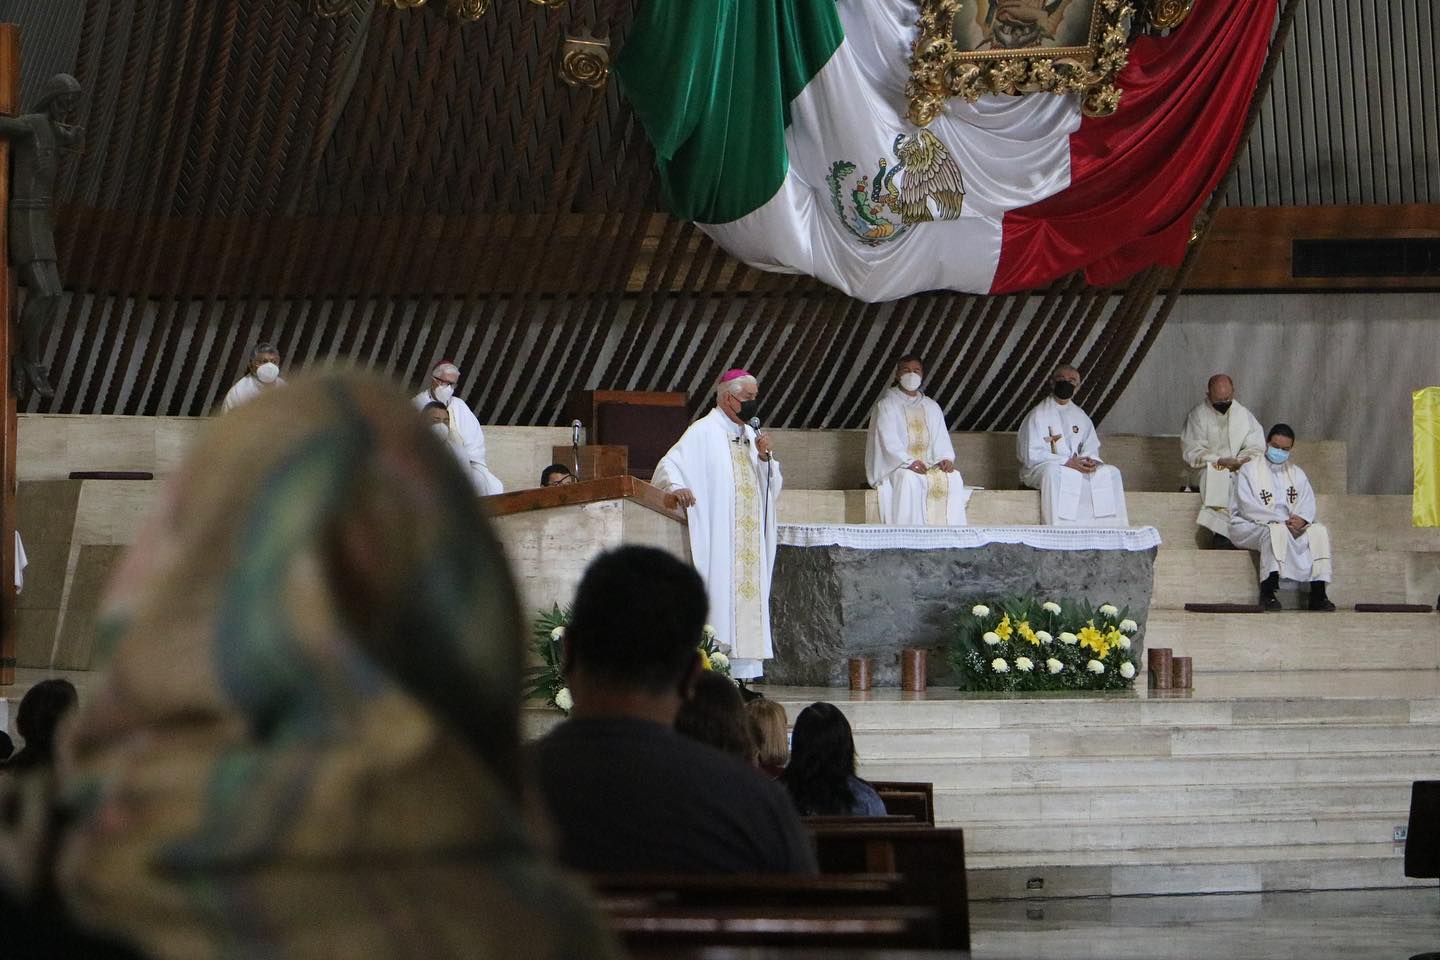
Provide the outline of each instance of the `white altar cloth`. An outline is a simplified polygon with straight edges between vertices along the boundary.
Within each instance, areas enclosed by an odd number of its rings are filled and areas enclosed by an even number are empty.
[[[871,524],[779,524],[778,543],[782,546],[807,547],[834,546],[864,550],[887,549],[929,550],[982,547],[990,543],[1024,544],[1037,549],[1070,551],[1091,550],[1144,551],[1161,545],[1160,531],[1151,526],[1132,528],[1105,528],[1030,526],[899,527]]]

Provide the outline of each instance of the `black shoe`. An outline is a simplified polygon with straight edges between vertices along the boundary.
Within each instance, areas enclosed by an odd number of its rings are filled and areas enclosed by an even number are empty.
[[[1260,606],[1267,612],[1283,610],[1283,606],[1276,596],[1272,593],[1261,593],[1259,600]]]
[[[738,688],[743,702],[748,703],[757,700],[765,699],[764,695],[745,686],[748,681],[739,681]]]
[[[1334,612],[1336,608],[1335,604],[1328,599],[1326,586],[1323,581],[1312,581],[1307,607],[1310,611],[1327,612]]]
[[[1282,606],[1276,595],[1279,587],[1279,574],[1273,572],[1260,582],[1260,589],[1259,604],[1265,611],[1281,611]]]

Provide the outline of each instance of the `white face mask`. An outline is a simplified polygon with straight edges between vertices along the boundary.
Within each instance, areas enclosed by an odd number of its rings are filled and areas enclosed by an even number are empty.
[[[437,422],[431,424],[431,429],[435,436],[441,440],[448,442],[449,436],[449,429],[448,424]]]
[[[259,381],[267,384],[275,382],[278,378],[280,373],[280,369],[279,365],[273,362],[267,362],[260,365],[256,371],[256,376]]]
[[[899,382],[902,388],[908,391],[913,392],[917,391],[920,387],[923,381],[922,375],[914,372],[906,372],[899,377]]]
[[[450,384],[442,384],[432,389],[432,394],[438,402],[448,404],[454,394],[454,386]]]

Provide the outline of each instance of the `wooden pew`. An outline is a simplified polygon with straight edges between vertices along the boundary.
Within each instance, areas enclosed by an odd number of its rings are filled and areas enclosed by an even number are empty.
[[[904,827],[876,824],[849,825],[813,823],[808,824],[816,843],[817,856],[822,874],[899,873],[904,879],[897,892],[910,903],[931,905],[938,911],[944,948],[969,950],[968,896],[965,866],[963,831],[957,828],[935,828],[916,823]]]
[[[879,794],[889,814],[912,817],[931,826],[935,825],[935,808],[932,782],[869,781]]]
[[[942,924],[935,908],[906,906],[756,906],[697,906],[647,907],[611,912],[609,924],[629,949],[648,952],[658,947],[680,945],[708,946],[822,947],[873,948],[887,950],[939,950],[943,945]]]

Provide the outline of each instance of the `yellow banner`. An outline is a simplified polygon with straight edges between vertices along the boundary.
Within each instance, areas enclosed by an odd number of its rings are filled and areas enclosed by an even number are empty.
[[[1413,456],[1414,464],[1413,527],[1440,527],[1440,387],[1430,387],[1413,392]]]

